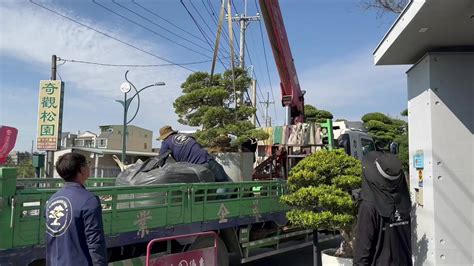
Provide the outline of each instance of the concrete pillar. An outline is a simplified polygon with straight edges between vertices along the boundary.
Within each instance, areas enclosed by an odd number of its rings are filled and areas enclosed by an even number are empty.
[[[449,53],[428,53],[407,72],[408,84],[408,106],[410,162],[410,189],[414,206],[412,246],[415,265],[433,265],[437,264],[454,265],[474,265],[474,136],[474,53]]]

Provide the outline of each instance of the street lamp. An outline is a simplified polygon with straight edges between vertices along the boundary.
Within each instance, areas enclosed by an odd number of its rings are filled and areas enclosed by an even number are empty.
[[[137,115],[140,107],[140,97],[139,93],[148,88],[155,86],[162,86],[167,85],[163,82],[159,82],[146,86],[139,90],[137,90],[134,84],[128,80],[127,76],[129,71],[127,70],[125,74],[125,80],[127,81],[120,86],[120,90],[124,93],[124,100],[115,100],[120,103],[121,103],[124,109],[123,117],[122,150],[122,155],[121,157],[122,163],[125,163],[126,151],[126,145],[127,125],[133,121]],[[136,96],[138,100],[137,108],[132,118],[127,122],[127,116],[129,107],[131,103]],[[132,86],[136,93],[131,97],[127,99],[127,94],[130,93]]]

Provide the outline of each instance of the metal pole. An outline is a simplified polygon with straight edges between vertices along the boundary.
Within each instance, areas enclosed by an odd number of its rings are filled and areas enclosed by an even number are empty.
[[[51,178],[53,177],[54,173],[54,151],[47,151],[46,156],[47,156],[46,161],[46,177]],[[57,60],[57,56],[56,55],[52,55],[51,68],[51,80],[56,80],[57,65],[56,64]],[[58,133],[61,134],[61,132]]]
[[[124,101],[123,105],[124,109],[123,119],[123,123],[122,142],[122,154],[121,159],[123,164],[124,163],[125,165],[126,153],[126,145],[127,119],[128,106],[127,99],[127,93],[124,93]]]
[[[290,125],[291,123],[290,113],[291,111],[290,106],[286,105],[288,106],[285,106],[285,125]]]
[[[245,55],[245,34],[247,22],[245,18],[245,17],[242,16],[240,20],[240,44],[239,63],[239,67],[244,69],[245,65],[244,59]]]
[[[252,79],[252,104],[254,108],[257,108],[257,104],[256,102],[257,98],[256,89],[256,82],[258,82],[254,79]],[[254,126],[256,126],[256,112],[255,112],[252,117],[252,121]]]
[[[274,104],[273,100],[271,103],[269,100],[269,92],[267,92],[267,100],[263,102],[260,102],[266,105],[265,106],[265,127],[269,127],[270,126],[269,119],[268,111],[270,104]]]
[[[267,91],[267,101],[265,103],[266,107],[265,105],[265,126],[268,127],[268,116],[269,100],[269,94]]]
[[[318,232],[317,230],[313,230],[313,266],[322,266],[321,250],[320,249],[318,238]]]
[[[96,178],[98,177],[98,173],[99,159],[99,154],[95,153],[94,155],[95,159],[95,163],[94,168],[95,166],[94,173],[94,177]]]
[[[245,34],[247,26],[250,21],[257,21],[261,18],[258,14],[255,16],[247,16],[247,1],[245,0],[244,3],[245,6],[244,13],[239,16],[236,16],[231,19],[234,21],[239,21],[240,25],[240,37],[239,58],[239,67],[241,68],[245,68]],[[245,92],[239,92],[237,96],[237,106],[241,105],[243,101],[243,93]]]

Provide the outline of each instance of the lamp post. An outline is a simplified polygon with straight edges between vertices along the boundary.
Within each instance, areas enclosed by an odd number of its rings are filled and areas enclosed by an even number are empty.
[[[129,71],[127,70],[125,74],[125,80],[127,81],[120,86],[120,90],[124,93],[124,100],[115,100],[120,103],[121,103],[124,109],[123,118],[123,122],[122,145],[122,153],[121,160],[125,165],[126,151],[126,147],[127,125],[133,121],[137,115],[140,107],[140,97],[139,93],[148,88],[155,86],[162,86],[167,85],[163,82],[158,82],[144,87],[139,90],[137,90],[133,83],[129,81],[127,76]],[[127,121],[127,116],[129,107],[131,103],[136,96],[138,100],[137,107],[135,113],[131,119]],[[127,97],[132,88],[134,89],[135,93],[132,97],[129,98]]]

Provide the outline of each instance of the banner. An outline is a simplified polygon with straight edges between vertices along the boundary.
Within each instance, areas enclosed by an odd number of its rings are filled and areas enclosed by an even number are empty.
[[[0,124],[0,165],[5,163],[7,159],[7,157],[10,152],[14,147],[16,142],[18,130],[16,128],[5,126],[1,126]]]
[[[40,84],[38,117],[37,150],[44,151],[56,151],[60,143],[59,141],[62,124],[62,110],[64,83],[59,80],[41,80]]]

